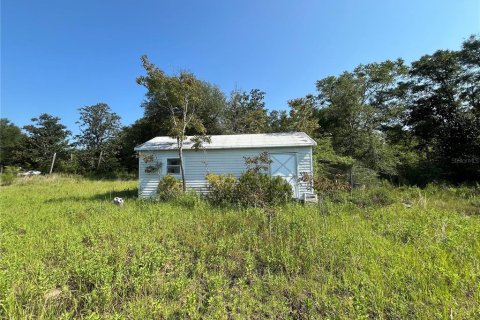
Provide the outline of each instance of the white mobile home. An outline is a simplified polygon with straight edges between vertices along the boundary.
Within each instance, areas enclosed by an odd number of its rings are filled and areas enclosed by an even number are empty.
[[[193,142],[188,139],[184,142],[183,157],[187,189],[191,189],[205,193],[208,189],[206,178],[207,173],[212,173],[224,175],[231,174],[237,177],[246,170],[244,158],[256,156],[263,152],[267,152],[272,162],[270,166],[269,173],[274,176],[280,176],[285,179],[291,184],[294,197],[302,200],[306,194],[311,193],[308,183],[299,182],[299,177],[304,173],[313,175],[312,147],[316,145],[315,141],[302,131],[296,133],[246,134],[236,135],[217,135],[211,136],[211,143],[203,143],[203,148],[197,151],[193,149]],[[156,137],[135,148],[139,156],[139,197],[152,197],[156,195],[159,181],[166,175],[173,175],[181,180],[180,162],[176,140],[169,137]]]

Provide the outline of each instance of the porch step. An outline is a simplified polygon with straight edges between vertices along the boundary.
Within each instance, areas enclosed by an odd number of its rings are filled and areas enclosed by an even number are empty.
[[[306,203],[316,203],[318,202],[318,198],[316,194],[314,193],[304,193],[303,198],[303,202]]]

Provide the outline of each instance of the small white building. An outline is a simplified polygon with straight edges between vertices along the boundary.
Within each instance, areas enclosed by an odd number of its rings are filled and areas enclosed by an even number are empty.
[[[308,184],[299,180],[303,173],[313,175],[312,147],[316,145],[315,141],[302,131],[294,133],[243,134],[235,135],[212,135],[210,143],[204,143],[202,149],[197,151],[192,149],[193,145],[189,138],[184,142],[183,155],[184,166],[187,189],[191,189],[201,192],[209,191],[206,179],[207,173],[213,173],[223,175],[231,174],[237,177],[246,170],[244,157],[258,156],[261,152],[268,152],[271,162],[269,172],[272,176],[280,176],[288,181],[292,187],[294,198],[303,199],[305,195],[312,192]],[[136,147],[139,157],[139,197],[146,198],[156,196],[159,181],[166,175],[172,175],[181,180],[180,163],[176,139],[163,136],[154,138]]]

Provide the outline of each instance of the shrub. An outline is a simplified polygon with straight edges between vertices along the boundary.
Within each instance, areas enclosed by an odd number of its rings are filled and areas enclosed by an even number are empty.
[[[256,173],[252,171],[247,171],[240,176],[236,190],[236,195],[238,204],[242,206],[247,206],[260,207],[267,202],[266,196],[268,185],[264,174]]]
[[[370,197],[374,205],[385,206],[393,204],[395,202],[395,198],[393,197],[391,192],[387,189],[383,188],[379,189],[375,189],[371,192],[370,193]]]
[[[13,174],[9,173],[2,173],[0,176],[0,183],[2,186],[11,185],[13,182],[15,178],[15,176]]]
[[[286,203],[292,198],[292,190],[290,184],[280,177],[272,177],[269,175],[249,170],[242,174],[238,180],[231,176],[222,176],[210,174],[206,177],[209,183],[210,191],[207,198],[212,204],[224,204],[228,203],[238,205],[245,207],[261,207],[281,205]]]
[[[323,176],[314,177],[313,182],[314,190],[323,194],[331,194],[336,192],[345,191],[350,191],[350,184],[342,179],[338,174],[331,179],[327,177]]]
[[[3,168],[5,169],[4,170],[3,172],[0,176],[0,185],[4,186],[9,185],[11,185],[15,179],[18,173],[18,168],[7,166]]]
[[[247,171],[240,176],[236,191],[236,195],[238,198],[238,203],[242,206],[252,206],[256,207],[273,206],[287,203],[292,196],[292,190],[290,184],[281,177],[272,177],[266,174],[258,173],[251,171]]]
[[[197,207],[201,202],[200,198],[196,192],[192,190],[188,190],[190,191],[180,193],[175,197],[174,202],[175,204],[183,207],[187,209],[193,209]],[[180,186],[181,186],[181,182],[179,181]]]
[[[209,192],[207,198],[210,202],[217,205],[222,204],[235,202],[235,192],[237,181],[235,177],[231,175],[218,175],[209,173],[206,178],[209,185]]]
[[[280,177],[273,177],[267,176],[269,179],[268,197],[267,200],[270,205],[276,205],[285,204],[292,198],[293,194],[291,185],[287,181]]]
[[[158,195],[159,199],[165,201],[169,201],[174,199],[178,197],[182,192],[182,188],[180,180],[179,180],[174,177],[170,175],[165,175],[160,181],[158,185]]]
[[[377,172],[374,170],[364,166],[360,164],[355,164],[352,169],[352,172],[353,184],[358,187],[361,186],[371,187],[378,186],[380,182]]]
[[[395,202],[395,198],[393,197],[392,192],[385,186],[381,188],[377,188],[366,190],[357,190],[352,194],[351,201],[353,203],[359,207],[365,208],[366,207],[379,207],[391,205]]]

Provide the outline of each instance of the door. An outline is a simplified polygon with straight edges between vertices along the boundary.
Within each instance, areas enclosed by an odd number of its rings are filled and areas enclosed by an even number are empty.
[[[277,154],[273,153],[275,154],[270,154],[270,160],[272,161],[270,165],[270,172],[271,176],[279,176],[286,180],[292,187],[293,197],[298,198],[297,172],[297,161],[295,153],[289,153]]]

